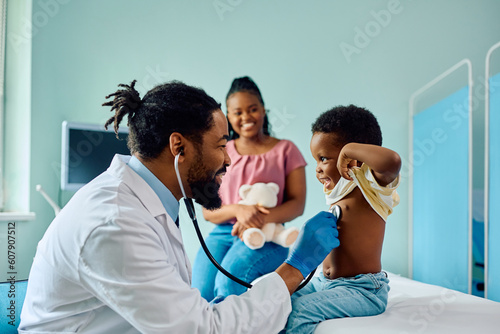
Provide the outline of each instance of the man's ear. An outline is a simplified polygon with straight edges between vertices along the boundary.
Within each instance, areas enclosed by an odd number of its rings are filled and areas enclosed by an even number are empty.
[[[169,140],[169,145],[170,151],[171,153],[174,157],[180,153],[179,161],[183,160],[184,153],[184,149],[186,145],[186,138],[181,134],[177,132],[174,132],[170,135]]]

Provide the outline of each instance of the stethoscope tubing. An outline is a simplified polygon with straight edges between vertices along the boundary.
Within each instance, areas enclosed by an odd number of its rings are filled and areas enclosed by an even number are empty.
[[[191,219],[194,227],[201,246],[207,256],[214,266],[227,277],[241,285],[249,289],[253,287],[250,283],[244,281],[233,275],[223,268],[215,259],[207,247],[202,234],[199,227],[196,216],[193,201],[186,196],[178,168],[178,160],[180,153],[175,156],[174,165],[179,185],[183,194],[186,208]],[[312,278],[317,270],[315,268],[307,277],[297,288],[295,291],[296,292],[303,288]],[[336,215],[337,219],[340,219],[341,212],[339,207],[336,205],[330,209],[330,212]]]
[[[198,224],[196,217],[191,216],[190,210],[194,211],[194,207],[191,199],[185,199],[186,207],[190,207],[188,211],[191,217],[194,227],[202,248],[207,256],[214,266],[226,276],[232,280],[250,289],[252,285],[236,277],[224,269],[214,258],[205,243]]]
[[[183,186],[178,167],[178,161],[179,157],[182,153],[182,151],[175,156],[174,162],[174,166],[177,178],[181,191],[183,195],[186,208],[195,228],[196,233],[202,247],[205,253],[214,266],[221,272],[226,276],[232,280],[250,289],[252,285],[236,277],[223,268],[215,259],[207,247],[202,234],[199,227],[196,216],[194,207],[193,200],[187,197]]]

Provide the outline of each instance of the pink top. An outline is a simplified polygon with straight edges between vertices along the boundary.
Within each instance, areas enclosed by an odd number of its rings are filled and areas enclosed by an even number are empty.
[[[285,185],[285,179],[288,174],[297,168],[308,165],[297,147],[290,140],[280,140],[272,149],[265,153],[256,155],[241,155],[237,152],[234,141],[229,141],[226,147],[228,154],[231,159],[231,164],[228,168],[219,191],[222,200],[222,204],[233,204],[238,203],[241,199],[239,195],[239,188],[244,184],[252,184],[260,182],[266,183],[273,182],[279,185],[278,201],[277,205],[281,205],[283,201]],[[234,224],[234,219],[229,222]]]

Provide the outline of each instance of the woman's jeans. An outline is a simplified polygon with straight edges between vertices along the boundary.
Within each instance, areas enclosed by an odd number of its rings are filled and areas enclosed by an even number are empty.
[[[302,289],[292,295],[292,311],[288,319],[286,329],[286,333],[300,334],[313,333],[317,325],[322,321],[336,318],[370,316],[380,314],[384,312],[386,308],[389,288],[389,281],[385,272],[381,272],[374,274],[364,274],[353,277],[345,278],[331,279],[325,278],[321,272],[319,277],[315,277]]]
[[[216,226],[205,240],[208,248],[216,260],[230,273],[246,282],[250,283],[257,278],[263,275],[273,271],[283,263],[288,254],[288,249],[271,242],[266,242],[262,248],[256,250],[252,250],[245,245],[237,236],[231,236],[233,224],[222,224]],[[217,270],[205,254],[202,248],[200,248],[193,265],[192,282],[192,286],[200,290],[201,294],[207,301],[211,301],[216,296],[240,295],[247,290],[247,288],[233,281]]]

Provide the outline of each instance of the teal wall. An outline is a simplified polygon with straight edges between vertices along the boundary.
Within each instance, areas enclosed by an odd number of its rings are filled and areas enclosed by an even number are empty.
[[[7,22],[7,33],[9,37],[6,41],[8,46],[6,49],[5,94],[4,140],[5,146],[3,158],[6,162],[4,170],[4,203],[5,207],[15,211],[28,211],[30,187],[29,182],[30,169],[31,105],[31,45],[29,38],[25,37],[23,28],[24,22],[23,18],[31,16],[31,1],[12,2],[8,3],[8,17],[16,18]]]
[[[30,210],[30,194],[32,190],[30,179],[32,167],[31,160],[31,78],[32,74],[31,67],[32,44],[30,42],[29,31],[26,27],[30,20],[32,9],[31,1],[8,1],[7,12],[7,36],[5,83],[4,126],[3,174],[4,198],[2,205],[8,211],[26,212]],[[35,250],[36,245],[46,226],[34,221],[16,223],[15,247],[16,259],[15,271],[18,279],[26,278]],[[0,237],[2,249],[0,253],[0,270],[6,269],[7,257],[7,241],[8,221],[0,221]]]
[[[287,0],[259,1],[229,0],[164,1],[156,0],[34,0],[31,16],[11,18],[32,25],[32,39],[26,41],[31,49],[31,94],[25,97],[30,103],[29,117],[22,127],[24,141],[10,142],[10,151],[29,149],[29,209],[38,216],[23,232],[27,249],[23,272],[27,275],[36,244],[55,214],[34,187],[40,183],[52,197],[66,203],[72,194],[59,192],[61,128],[62,120],[102,123],[111,115],[108,109],[100,106],[107,94],[113,92],[118,84],[137,79],[142,94],[156,83],[174,79],[201,87],[222,103],[232,78],[250,74],[260,87],[278,137],[294,140],[307,160],[307,202],[304,217],[292,223],[298,226],[308,217],[325,208],[320,184],[315,180],[314,161],[309,153],[310,125],[321,112],[335,105],[353,103],[370,109],[377,115],[384,134],[384,145],[400,153],[404,161],[408,161],[408,99],[413,92],[463,58],[471,58],[475,79],[478,83],[484,75],[484,57],[489,47],[500,39],[500,1],[436,0],[291,1]],[[404,174],[400,189],[401,203],[389,220],[383,254],[384,268],[396,273],[408,275],[408,174]],[[474,117],[477,160],[482,159],[483,99],[478,94]],[[199,245],[186,214],[181,224],[189,255],[192,260]],[[482,187],[482,161],[473,164],[476,171],[475,186]],[[19,0],[10,0],[8,6],[18,6]],[[15,114],[17,110],[7,109],[7,116]],[[212,227],[204,223],[204,232]],[[15,168],[6,160],[6,167]]]

